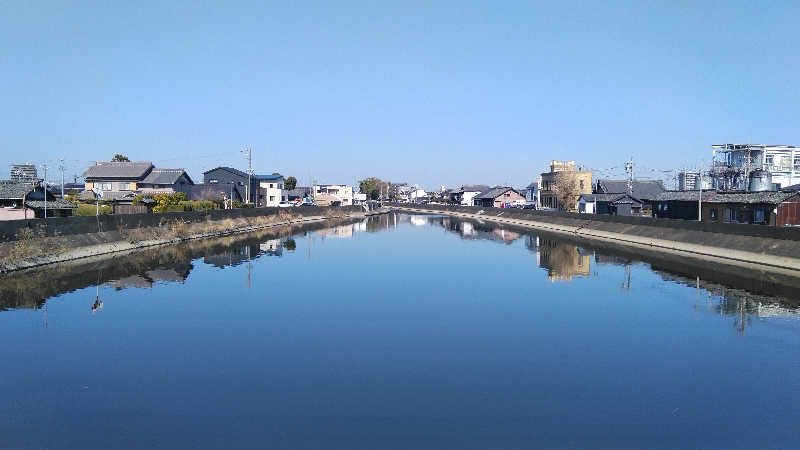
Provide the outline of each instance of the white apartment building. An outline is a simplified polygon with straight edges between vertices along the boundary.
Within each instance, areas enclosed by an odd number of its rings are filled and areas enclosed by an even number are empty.
[[[262,207],[277,207],[281,201],[288,201],[288,192],[285,188],[284,183],[284,177],[281,175],[254,175],[254,178],[259,182],[259,190],[257,198],[257,206]]]
[[[312,185],[312,199],[320,206],[348,206],[353,205],[353,189],[351,186],[343,185]]]

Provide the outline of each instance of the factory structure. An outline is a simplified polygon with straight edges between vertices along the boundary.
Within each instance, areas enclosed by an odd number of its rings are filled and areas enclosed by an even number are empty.
[[[743,144],[712,145],[712,165],[708,173],[709,178],[707,188],[703,179],[704,189],[735,190],[748,192],[771,191],[777,191],[800,183],[800,147],[783,145]],[[679,179],[679,183],[687,188],[691,187],[697,190],[697,181],[699,174],[695,173],[691,181]]]

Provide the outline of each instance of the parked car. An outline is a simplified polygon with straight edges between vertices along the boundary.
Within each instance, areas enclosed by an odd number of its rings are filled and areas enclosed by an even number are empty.
[[[292,203],[287,201],[280,201],[278,206],[281,208],[285,208],[292,207],[296,206]]]

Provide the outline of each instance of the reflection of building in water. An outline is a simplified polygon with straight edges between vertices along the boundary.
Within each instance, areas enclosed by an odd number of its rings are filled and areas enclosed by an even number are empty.
[[[698,291],[696,308],[700,309],[700,291],[705,292],[705,309],[722,316],[734,317],[733,324],[739,333],[745,335],[746,325],[754,318],[791,317],[800,317],[800,305],[787,302],[781,302],[780,298],[752,293],[740,288],[734,288],[711,281],[703,280],[698,277],[689,277],[669,272],[652,267],[653,271],[659,274],[663,279],[693,287]]]
[[[103,284],[119,290],[132,287],[145,288],[150,288],[157,282],[184,282],[192,269],[192,264],[185,263],[173,266],[168,268],[164,267],[152,269],[140,274],[134,274],[124,277],[107,281]]]
[[[548,279],[551,281],[569,281],[576,277],[590,276],[591,264],[591,254],[580,248],[575,245],[561,241],[546,239],[538,239],[538,246],[537,246],[539,265],[548,270]],[[528,244],[529,250],[531,241]]]
[[[509,244],[520,238],[521,234],[502,227],[497,225],[491,226],[486,223],[465,221],[449,217],[427,217],[426,223],[441,226],[447,230],[457,234],[463,239],[487,240]]]
[[[353,238],[353,224],[348,224],[344,225],[327,228],[316,231],[317,234],[327,237],[336,238]]]
[[[428,224],[428,220],[425,216],[417,215],[412,215],[410,218],[410,223],[415,226],[423,226]]]
[[[263,242],[259,244],[259,248],[261,253],[271,256],[282,256],[283,250],[283,241],[279,239],[271,239]]]

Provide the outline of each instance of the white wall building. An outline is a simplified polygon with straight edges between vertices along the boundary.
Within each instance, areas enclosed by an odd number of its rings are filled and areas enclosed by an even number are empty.
[[[343,185],[312,185],[312,199],[320,206],[346,206],[353,205],[353,189],[351,186]]]
[[[281,201],[288,201],[288,193],[284,185],[284,179],[282,175],[254,175],[254,178],[258,180],[259,184],[259,190],[257,200],[257,206],[262,207],[277,207]]]

